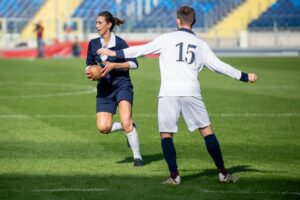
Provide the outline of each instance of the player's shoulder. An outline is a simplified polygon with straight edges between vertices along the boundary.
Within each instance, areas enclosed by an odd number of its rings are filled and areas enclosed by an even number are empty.
[[[94,44],[100,42],[100,37],[96,37],[98,38],[94,38],[89,41],[90,44]]]
[[[116,35],[115,36],[115,45],[117,49],[123,49],[128,47],[128,45],[126,41],[122,38]]]
[[[177,30],[175,31],[170,32],[165,34],[170,37],[181,38],[192,38],[192,39],[197,41],[200,42],[204,42],[201,38],[197,36],[198,35],[191,31],[190,32],[186,31]]]
[[[127,43],[124,39],[117,35],[115,35],[116,40],[116,44],[127,44]]]

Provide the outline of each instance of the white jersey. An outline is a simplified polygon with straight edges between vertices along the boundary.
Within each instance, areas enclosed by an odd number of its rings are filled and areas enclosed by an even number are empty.
[[[209,47],[206,42],[199,38],[189,29],[182,29],[169,33],[163,34],[151,42],[144,45],[137,46],[128,48],[123,50],[125,58],[137,57],[143,55],[160,53],[159,62],[161,78],[161,83],[159,97],[166,96],[201,96],[200,91],[200,85],[198,79],[198,73],[204,65],[209,69],[236,79],[240,79],[242,73],[238,70],[218,59]]]

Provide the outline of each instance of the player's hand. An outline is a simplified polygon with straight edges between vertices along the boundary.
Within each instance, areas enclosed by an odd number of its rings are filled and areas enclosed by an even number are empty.
[[[256,82],[258,78],[256,74],[252,73],[248,73],[248,78],[249,82],[254,83]]]
[[[115,68],[115,63],[109,62],[105,61],[107,62],[104,62],[105,67],[102,69],[102,77],[103,77],[107,74],[112,70]]]
[[[85,73],[87,78],[90,80],[92,80],[92,78],[89,72],[89,67],[91,66],[87,66],[85,69]]]
[[[106,48],[101,48],[97,50],[97,54],[101,56],[105,56],[103,55],[110,56],[116,56],[116,52]]]

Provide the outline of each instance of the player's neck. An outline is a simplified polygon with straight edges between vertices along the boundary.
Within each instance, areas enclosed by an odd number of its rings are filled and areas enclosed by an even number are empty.
[[[102,37],[105,44],[108,45],[110,41],[111,36],[111,32],[107,31]]]
[[[191,27],[186,25],[180,25],[179,24],[178,29],[187,29],[191,30]]]

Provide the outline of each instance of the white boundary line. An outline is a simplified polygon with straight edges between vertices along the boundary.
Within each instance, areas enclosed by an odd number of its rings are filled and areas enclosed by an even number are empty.
[[[300,192],[292,192],[286,191],[280,192],[264,191],[260,191],[240,190],[216,190],[200,189],[199,191],[203,193],[210,193],[229,194],[254,194],[273,195],[289,195],[300,196]],[[104,188],[51,188],[47,189],[39,189],[25,190],[27,189],[21,190],[12,190],[15,192],[27,192],[42,193],[61,192],[101,192],[108,191],[108,189]]]
[[[230,194],[258,194],[275,195],[293,195],[300,196],[300,192],[290,192],[286,191],[282,192],[275,192],[269,191],[271,192],[263,191],[258,191],[242,190],[237,191],[231,190],[213,190],[201,189],[200,192],[205,193],[213,193]]]
[[[49,189],[31,189],[25,190],[27,189],[11,190],[14,192],[26,192],[43,193],[60,192],[103,192],[108,190],[105,188],[51,188]],[[6,191],[4,190],[0,190],[1,191]]]
[[[94,88],[87,88],[83,91],[65,92],[64,93],[46,94],[27,95],[11,96],[0,96],[0,99],[16,99],[33,98],[54,97],[69,96],[82,95],[86,94],[95,93],[96,91],[96,89]]]
[[[247,118],[248,117],[262,117],[266,118],[275,117],[300,117],[300,113],[215,113],[208,115],[211,117],[243,117]],[[46,114],[42,115],[38,114],[34,115],[11,114],[3,114],[5,115],[0,115],[0,118],[11,118],[15,119],[34,118],[88,118],[95,117],[95,115],[77,115],[72,114],[68,115],[54,114]],[[135,117],[148,118],[156,118],[158,114],[145,114],[141,113],[140,114],[136,114],[132,115]]]
[[[43,94],[25,95],[11,96],[0,96],[0,100],[3,99],[18,99],[31,98],[56,97],[67,96],[82,95],[86,94],[95,93],[96,91],[96,87],[90,86],[85,86],[68,84],[60,83],[23,83],[23,85],[31,87],[32,86],[37,86],[56,87],[67,87],[68,89],[72,88],[81,90],[80,91],[68,92],[57,93]],[[0,85],[15,85],[19,87],[21,86],[16,84],[18,83],[13,82],[5,83],[1,83],[0,81]]]
[[[45,192],[100,192],[107,191],[107,189],[103,188],[57,188],[55,189],[38,189],[30,190],[30,192],[34,192],[38,193]]]

